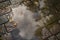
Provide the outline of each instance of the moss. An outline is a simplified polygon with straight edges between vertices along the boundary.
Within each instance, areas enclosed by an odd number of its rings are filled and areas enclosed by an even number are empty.
[[[40,36],[42,36],[42,32],[41,34],[42,28],[38,28],[35,32],[35,35],[39,37]]]
[[[50,23],[48,23],[45,27],[49,29],[53,27],[53,25],[57,24],[58,23],[58,19],[57,19],[53,21],[50,21]]]

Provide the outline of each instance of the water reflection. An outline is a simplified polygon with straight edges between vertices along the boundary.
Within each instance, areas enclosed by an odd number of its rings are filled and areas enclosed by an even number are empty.
[[[25,40],[29,40],[34,37],[34,33],[37,28],[36,25],[35,19],[33,17],[34,13],[33,13],[25,8],[27,7],[23,5],[21,6],[20,4],[20,6],[16,8],[12,8],[14,15],[13,19],[15,19],[13,20],[17,22],[17,29],[16,29],[11,32],[13,39],[14,40],[20,40],[18,39],[23,40],[24,38],[24,40],[27,39]],[[21,16],[21,14],[22,14],[22,15]],[[23,39],[22,39],[22,38],[23,38]]]

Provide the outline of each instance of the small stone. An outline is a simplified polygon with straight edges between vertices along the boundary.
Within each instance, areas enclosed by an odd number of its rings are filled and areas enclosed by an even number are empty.
[[[42,31],[42,38],[44,39],[51,35],[49,31],[45,28],[43,28]]]
[[[52,34],[56,34],[56,33],[60,32],[60,25],[58,24],[57,24],[53,25],[53,26],[50,30]]]
[[[60,23],[60,20],[57,22]]]
[[[58,40],[55,36],[51,36],[53,37],[47,38],[50,40]]]
[[[60,39],[60,33],[57,35],[58,39]]]

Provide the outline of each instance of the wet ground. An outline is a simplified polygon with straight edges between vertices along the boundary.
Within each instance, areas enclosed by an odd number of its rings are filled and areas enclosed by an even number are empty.
[[[21,7],[21,5],[15,8],[12,8],[13,12],[14,16],[13,14],[13,19],[17,24],[17,28],[15,28],[12,32],[11,30],[12,40],[39,40],[38,38],[34,36],[35,30],[37,29],[36,25],[38,24],[40,26],[41,34],[39,34],[43,36],[40,36],[40,40],[56,40],[60,40],[60,23],[58,23],[59,21],[58,19],[56,24],[55,22],[50,25],[46,26],[44,24],[49,21],[46,21],[46,19],[49,19],[48,16],[46,18],[42,18],[42,19],[36,22],[34,18],[33,17],[34,13],[33,13],[25,8],[27,7],[23,5]],[[43,1],[42,1],[39,3],[43,5],[39,5],[41,6],[41,9],[44,5]],[[51,19],[50,23],[52,21]],[[42,13],[41,14],[43,17]],[[51,15],[50,14],[50,16],[51,16]],[[43,27],[43,28],[42,29],[42,27]]]

